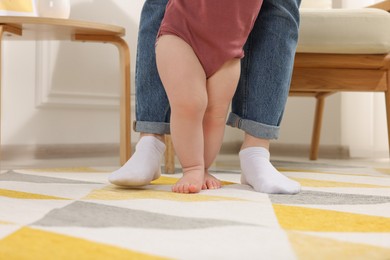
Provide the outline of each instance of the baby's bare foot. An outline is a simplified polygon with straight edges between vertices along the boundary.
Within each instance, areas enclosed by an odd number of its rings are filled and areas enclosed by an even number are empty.
[[[173,192],[182,193],[199,193],[202,188],[202,186],[204,182],[204,173],[203,171],[193,170],[194,171],[189,171],[183,174],[183,176],[176,184],[172,186],[172,190]]]
[[[202,187],[203,190],[208,189],[217,189],[221,188],[222,185],[220,180],[215,177],[214,176],[210,174],[206,171],[205,173],[203,186]]]

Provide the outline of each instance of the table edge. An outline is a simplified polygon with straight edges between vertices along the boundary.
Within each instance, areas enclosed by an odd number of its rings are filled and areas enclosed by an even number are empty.
[[[80,29],[84,29],[101,30],[106,32],[113,33],[118,36],[125,36],[125,28],[120,26],[115,25],[89,21],[73,19],[48,18],[44,17],[15,16],[0,16],[0,24],[13,25],[20,25],[22,26],[27,24],[32,25],[42,25],[61,26]]]

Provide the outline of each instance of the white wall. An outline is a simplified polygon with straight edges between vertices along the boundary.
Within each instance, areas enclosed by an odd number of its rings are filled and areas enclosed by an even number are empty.
[[[117,49],[111,45],[90,43],[51,42],[46,43],[9,41],[4,44],[3,55],[2,136],[2,144],[9,145],[73,144],[84,143],[117,143],[119,139],[119,113],[118,106],[119,86],[118,57]],[[126,27],[127,34],[126,39],[132,51],[132,78],[134,78],[134,67],[139,16],[143,1],[78,0],[72,0],[72,7],[71,18],[111,23]]]

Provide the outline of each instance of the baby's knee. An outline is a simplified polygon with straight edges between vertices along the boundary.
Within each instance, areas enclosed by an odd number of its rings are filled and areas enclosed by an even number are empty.
[[[198,116],[203,116],[206,110],[207,106],[207,97],[198,97],[194,96],[192,97],[182,98],[175,100],[171,101],[171,106],[172,112],[183,114],[189,116],[197,117]]]

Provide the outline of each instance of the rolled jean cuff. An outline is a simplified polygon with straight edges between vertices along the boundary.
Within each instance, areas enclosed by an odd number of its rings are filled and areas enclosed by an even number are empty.
[[[251,120],[245,119],[240,118],[239,116],[233,113],[230,113],[226,124],[232,127],[238,128],[242,130],[248,134],[255,137],[265,139],[276,139],[279,137],[279,133],[280,127],[278,126],[273,126],[260,123]]]
[[[135,132],[139,132],[153,134],[170,134],[170,125],[169,123],[161,122],[156,122],[138,121],[134,121],[133,124],[133,129]]]

